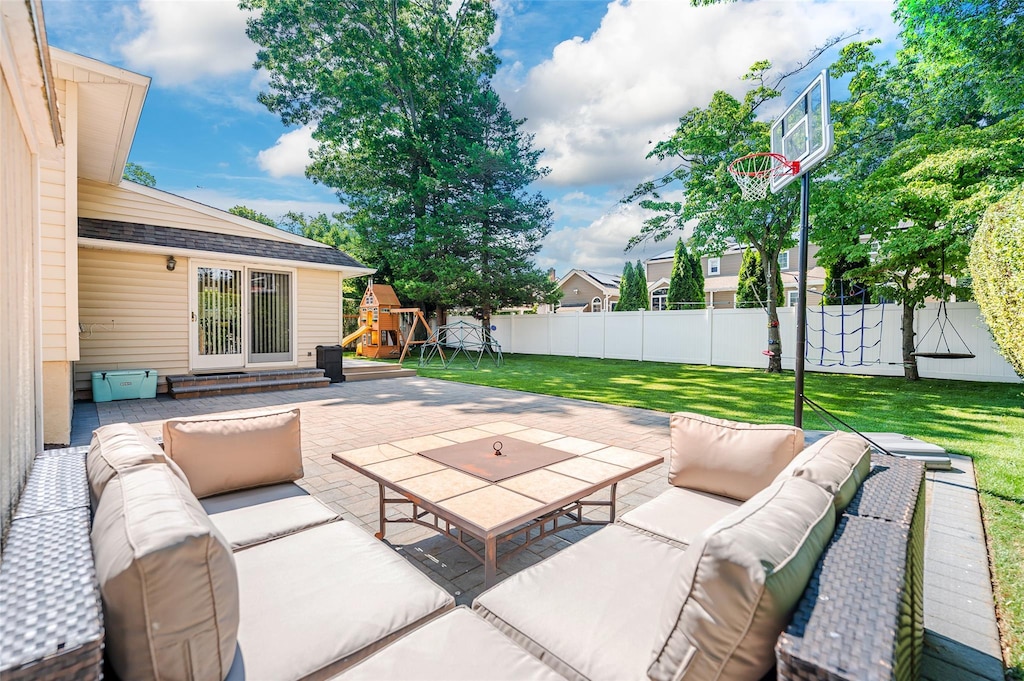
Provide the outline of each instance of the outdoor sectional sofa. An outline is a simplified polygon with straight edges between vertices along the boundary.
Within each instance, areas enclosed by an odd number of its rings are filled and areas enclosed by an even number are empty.
[[[923,470],[920,465],[870,454],[862,438],[838,432],[804,450],[802,431],[791,427],[739,424],[683,413],[671,417],[670,490],[609,526],[481,594],[471,609],[460,606],[397,553],[345,521],[290,482],[302,476],[297,411],[229,419],[168,421],[164,429],[164,449],[125,423],[98,429],[86,462],[83,448],[40,454],[10,532],[0,575],[0,604],[6,613],[0,637],[4,678],[98,678],[105,639],[108,669],[123,679],[222,678],[459,679],[760,679],[776,667],[779,679],[914,679],[919,661]],[[46,573],[72,564],[76,578],[56,587]],[[61,544],[33,566],[27,558],[58,536]],[[93,499],[82,502],[86,467]]]

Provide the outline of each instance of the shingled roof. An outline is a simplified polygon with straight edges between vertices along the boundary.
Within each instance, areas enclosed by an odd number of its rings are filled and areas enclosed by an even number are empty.
[[[300,244],[194,230],[90,218],[79,218],[79,237],[184,250],[240,255],[354,268],[370,269],[347,254],[335,248]]]

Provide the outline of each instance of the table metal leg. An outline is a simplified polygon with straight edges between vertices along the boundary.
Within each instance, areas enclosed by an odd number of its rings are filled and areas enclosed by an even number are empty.
[[[485,574],[484,587],[489,589],[496,581],[496,570],[497,554],[496,550],[497,544],[497,537],[489,537],[485,540],[484,563],[484,570]]]
[[[610,515],[609,520],[609,524],[614,523],[616,518],[616,509],[617,487],[617,483],[612,483],[610,490],[610,500],[609,511]]]
[[[375,535],[376,538],[383,540],[386,532],[386,521],[385,488],[383,484],[378,483],[379,501],[379,531]]]

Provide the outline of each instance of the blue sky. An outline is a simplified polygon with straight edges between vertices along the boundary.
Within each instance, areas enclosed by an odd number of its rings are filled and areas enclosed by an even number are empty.
[[[684,0],[493,0],[500,17],[493,44],[503,63],[494,82],[513,114],[525,118],[551,174],[536,187],[549,198],[556,222],[537,259],[541,268],[555,267],[560,277],[573,267],[617,273],[626,259],[644,258],[671,248],[667,242],[624,253],[625,242],[638,231],[644,216],[640,208],[617,203],[637,183],[667,170],[644,158],[654,143],[668,136],[685,110],[706,104],[716,89],[739,95],[745,90],[740,77],[755,60],[767,58],[784,70],[804,60],[811,47],[838,33],[860,29],[862,38],[879,37],[890,54],[897,40],[891,1],[755,0],[694,9]],[[266,78],[251,68],[256,49],[244,34],[245,15],[233,3],[219,0],[43,0],[50,45],[143,73],[153,79],[129,159],[154,174],[158,188],[224,209],[241,203],[277,218],[292,209],[310,214],[337,210],[339,203],[332,191],[301,176],[311,139],[308,129],[287,129],[255,100]],[[792,84],[796,90],[827,64],[825,59]]]

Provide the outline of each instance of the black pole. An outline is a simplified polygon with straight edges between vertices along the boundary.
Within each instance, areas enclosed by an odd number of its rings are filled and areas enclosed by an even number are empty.
[[[796,427],[802,428],[804,384],[804,365],[806,346],[806,287],[808,252],[810,172],[806,172],[801,178],[801,210],[798,261],[799,259],[796,342],[794,366],[795,370],[794,411],[794,423]]]

